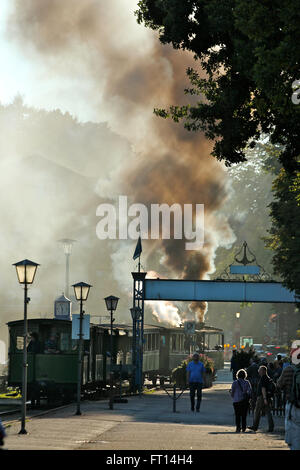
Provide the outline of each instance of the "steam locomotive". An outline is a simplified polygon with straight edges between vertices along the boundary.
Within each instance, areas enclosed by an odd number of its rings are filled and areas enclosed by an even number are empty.
[[[76,394],[78,359],[78,341],[72,339],[72,320],[44,319],[28,319],[28,331],[32,339],[27,346],[28,355],[28,398],[33,404],[43,396],[50,401],[62,400],[64,402],[72,401]],[[223,368],[224,361],[223,346],[223,330],[207,326],[200,329],[196,329],[194,334],[187,336],[183,327],[170,328],[154,325],[144,325],[143,363],[143,379],[151,380],[154,385],[159,379],[161,383],[170,378],[171,371],[194,350],[207,354],[214,360],[216,369]],[[82,393],[87,393],[93,390],[104,394],[109,383],[110,372],[119,373],[123,379],[131,379],[133,370],[132,363],[132,325],[114,325],[111,352],[110,325],[104,325],[90,324],[90,340],[84,340],[82,370]],[[14,387],[22,387],[23,340],[23,320],[8,322],[9,336],[9,352],[8,385]],[[212,342],[219,345],[217,349],[211,349]]]

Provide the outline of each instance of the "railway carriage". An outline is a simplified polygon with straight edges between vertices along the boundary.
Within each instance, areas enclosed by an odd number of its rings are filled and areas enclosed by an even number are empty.
[[[44,397],[50,401],[59,399],[65,401],[71,401],[76,395],[77,383],[78,357],[77,340],[72,340],[72,322],[68,320],[47,318],[49,319],[28,319],[28,332],[36,337],[38,342],[33,349],[28,346],[28,398],[34,404]],[[219,339],[222,335],[222,330],[206,327],[195,331],[195,334],[187,336],[183,328],[171,328],[155,325],[146,325],[144,327],[143,364],[143,378],[150,379],[154,385],[159,379],[162,385],[166,379],[170,379],[172,370],[194,350],[207,354],[214,359],[217,368],[222,368],[224,363],[223,350],[212,350],[208,352],[210,335],[216,335]],[[116,378],[131,379],[133,370],[132,361],[132,325],[114,325],[112,342],[114,363],[111,367],[111,342],[109,325],[100,325],[90,324],[90,339],[84,341],[83,347],[82,370],[82,391],[88,393],[92,392],[102,393],[108,388],[110,371],[113,370]],[[9,349],[9,359],[8,382],[9,386],[21,387],[22,381],[23,346],[23,320],[8,322],[10,344]]]
[[[222,369],[224,365],[223,338],[223,330],[209,326],[196,329],[194,334],[188,336],[182,327],[169,328],[160,326],[155,326],[145,325],[144,330],[143,372],[144,378],[148,378],[155,385],[159,378],[161,384],[170,379],[172,370],[175,368],[194,351],[197,350],[201,353],[209,355],[214,361],[216,369]],[[218,348],[210,348],[213,341]]]
[[[39,390],[42,395],[47,395],[49,400],[54,399],[58,393],[66,399],[71,399],[76,389],[77,373],[77,344],[71,340],[71,322],[66,320],[44,319],[30,319],[28,322],[28,331],[37,335],[39,344],[34,352],[28,350],[27,357],[28,368],[27,369],[28,393],[28,399],[33,400],[39,396]],[[8,322],[9,334],[9,356],[8,385],[21,388],[22,380],[23,348],[24,335],[23,337],[23,321]],[[47,343],[53,337],[52,343],[56,342],[55,349],[48,350]],[[87,373],[83,373],[84,378]]]

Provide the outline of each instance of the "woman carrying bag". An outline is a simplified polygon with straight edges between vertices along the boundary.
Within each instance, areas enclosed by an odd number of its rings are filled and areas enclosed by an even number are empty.
[[[237,380],[233,381],[232,387],[230,391],[233,401],[233,405],[235,413],[236,427],[236,431],[237,433],[241,431],[244,432],[246,431],[246,419],[249,406],[249,402],[251,395],[252,391],[250,383],[247,379],[247,374],[244,369],[240,369],[236,374]]]

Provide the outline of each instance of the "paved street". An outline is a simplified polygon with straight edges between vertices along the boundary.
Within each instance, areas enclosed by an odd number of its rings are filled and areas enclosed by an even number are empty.
[[[249,431],[244,434],[236,434],[235,429],[232,402],[228,391],[230,387],[230,375],[228,369],[219,372],[218,379],[212,388],[203,390],[203,399],[200,413],[190,412],[188,391],[185,392],[177,402],[177,411],[173,414],[172,401],[163,390],[147,393],[142,397],[130,397],[127,404],[114,404],[114,410],[109,410],[107,401],[82,403],[82,416],[75,416],[75,405],[70,405],[62,409],[48,413],[42,416],[29,419],[27,425],[28,435],[18,435],[20,424],[12,421],[7,429],[8,436],[5,443],[5,447],[12,450],[23,449],[34,450],[49,449],[128,450],[198,450],[226,450],[278,450],[289,449],[284,442],[284,418],[275,416],[275,432],[271,434],[266,433],[267,424],[266,419],[262,418],[260,431],[255,434]],[[248,424],[252,423],[251,417]]]

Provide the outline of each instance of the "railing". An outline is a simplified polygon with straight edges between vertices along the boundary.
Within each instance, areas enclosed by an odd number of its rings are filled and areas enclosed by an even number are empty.
[[[284,417],[285,415],[286,396],[284,391],[276,391],[273,398],[272,399],[271,411],[273,415],[274,416],[279,416]],[[253,414],[255,408],[256,398],[254,395],[252,398],[252,403],[249,409],[249,414]]]
[[[167,393],[168,397],[172,399],[173,405],[173,412],[176,413],[176,402],[181,396],[185,390],[185,387],[182,387],[178,393],[178,395],[176,395],[176,383],[173,383],[172,385],[171,383],[169,388],[173,391],[172,395],[168,392],[167,387],[162,387],[165,392]]]
[[[286,398],[284,391],[276,391],[274,395],[274,397],[272,401],[272,414],[278,416],[285,416],[285,412]]]

